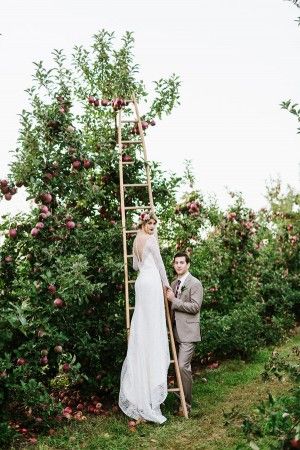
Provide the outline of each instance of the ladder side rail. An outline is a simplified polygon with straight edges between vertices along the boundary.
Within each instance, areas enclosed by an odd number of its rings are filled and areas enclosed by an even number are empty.
[[[153,212],[155,211],[153,199],[153,197],[151,179],[149,166],[146,146],[144,134],[141,122],[138,106],[134,94],[133,97],[133,102],[136,114],[137,121],[139,133],[142,143],[144,155],[144,158],[146,173],[148,187],[149,201],[150,206]]]
[[[123,245],[124,269],[125,294],[125,302],[126,324],[126,329],[129,338],[130,323],[129,300],[128,272],[127,246],[126,223],[125,209],[124,190],[123,175],[122,152],[123,149],[122,144],[122,139],[121,110],[119,110],[118,115],[118,135],[119,157],[119,164],[120,186],[120,190],[121,212],[122,225]]]

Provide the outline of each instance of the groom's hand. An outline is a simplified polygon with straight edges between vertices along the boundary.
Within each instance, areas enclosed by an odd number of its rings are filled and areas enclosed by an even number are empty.
[[[173,301],[175,298],[175,296],[173,290],[169,288],[167,291],[167,293],[166,293],[168,301],[173,302]]]

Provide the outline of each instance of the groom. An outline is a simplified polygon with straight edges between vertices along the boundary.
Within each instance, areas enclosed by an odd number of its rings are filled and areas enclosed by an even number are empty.
[[[191,361],[194,353],[196,342],[201,341],[199,319],[200,321],[200,310],[203,298],[203,289],[200,281],[189,273],[190,259],[186,253],[178,253],[174,256],[173,265],[177,278],[171,283],[172,289],[167,290],[167,298],[171,304],[172,312],[174,316],[173,329],[174,336],[179,348],[178,359],[188,413],[191,409],[192,395],[192,382]],[[179,407],[178,415],[182,415],[182,411]]]

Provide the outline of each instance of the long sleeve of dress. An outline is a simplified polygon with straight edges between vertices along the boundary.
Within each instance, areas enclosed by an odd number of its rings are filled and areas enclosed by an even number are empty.
[[[138,263],[138,259],[135,251],[133,249],[133,269],[136,271],[140,270],[139,269]]]
[[[148,242],[150,252],[152,253],[156,266],[160,274],[161,280],[163,284],[164,287],[170,287],[167,277],[163,261],[161,257],[161,256],[157,239],[154,235],[149,238],[149,244]]]

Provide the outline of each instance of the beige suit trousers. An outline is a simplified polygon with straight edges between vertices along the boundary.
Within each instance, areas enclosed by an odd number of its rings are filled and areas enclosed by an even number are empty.
[[[191,342],[177,342],[178,348],[179,348],[178,353],[178,360],[179,366],[185,397],[187,408],[190,409],[192,401],[192,386],[193,382],[192,378],[191,361],[194,353],[195,347],[195,343]]]

